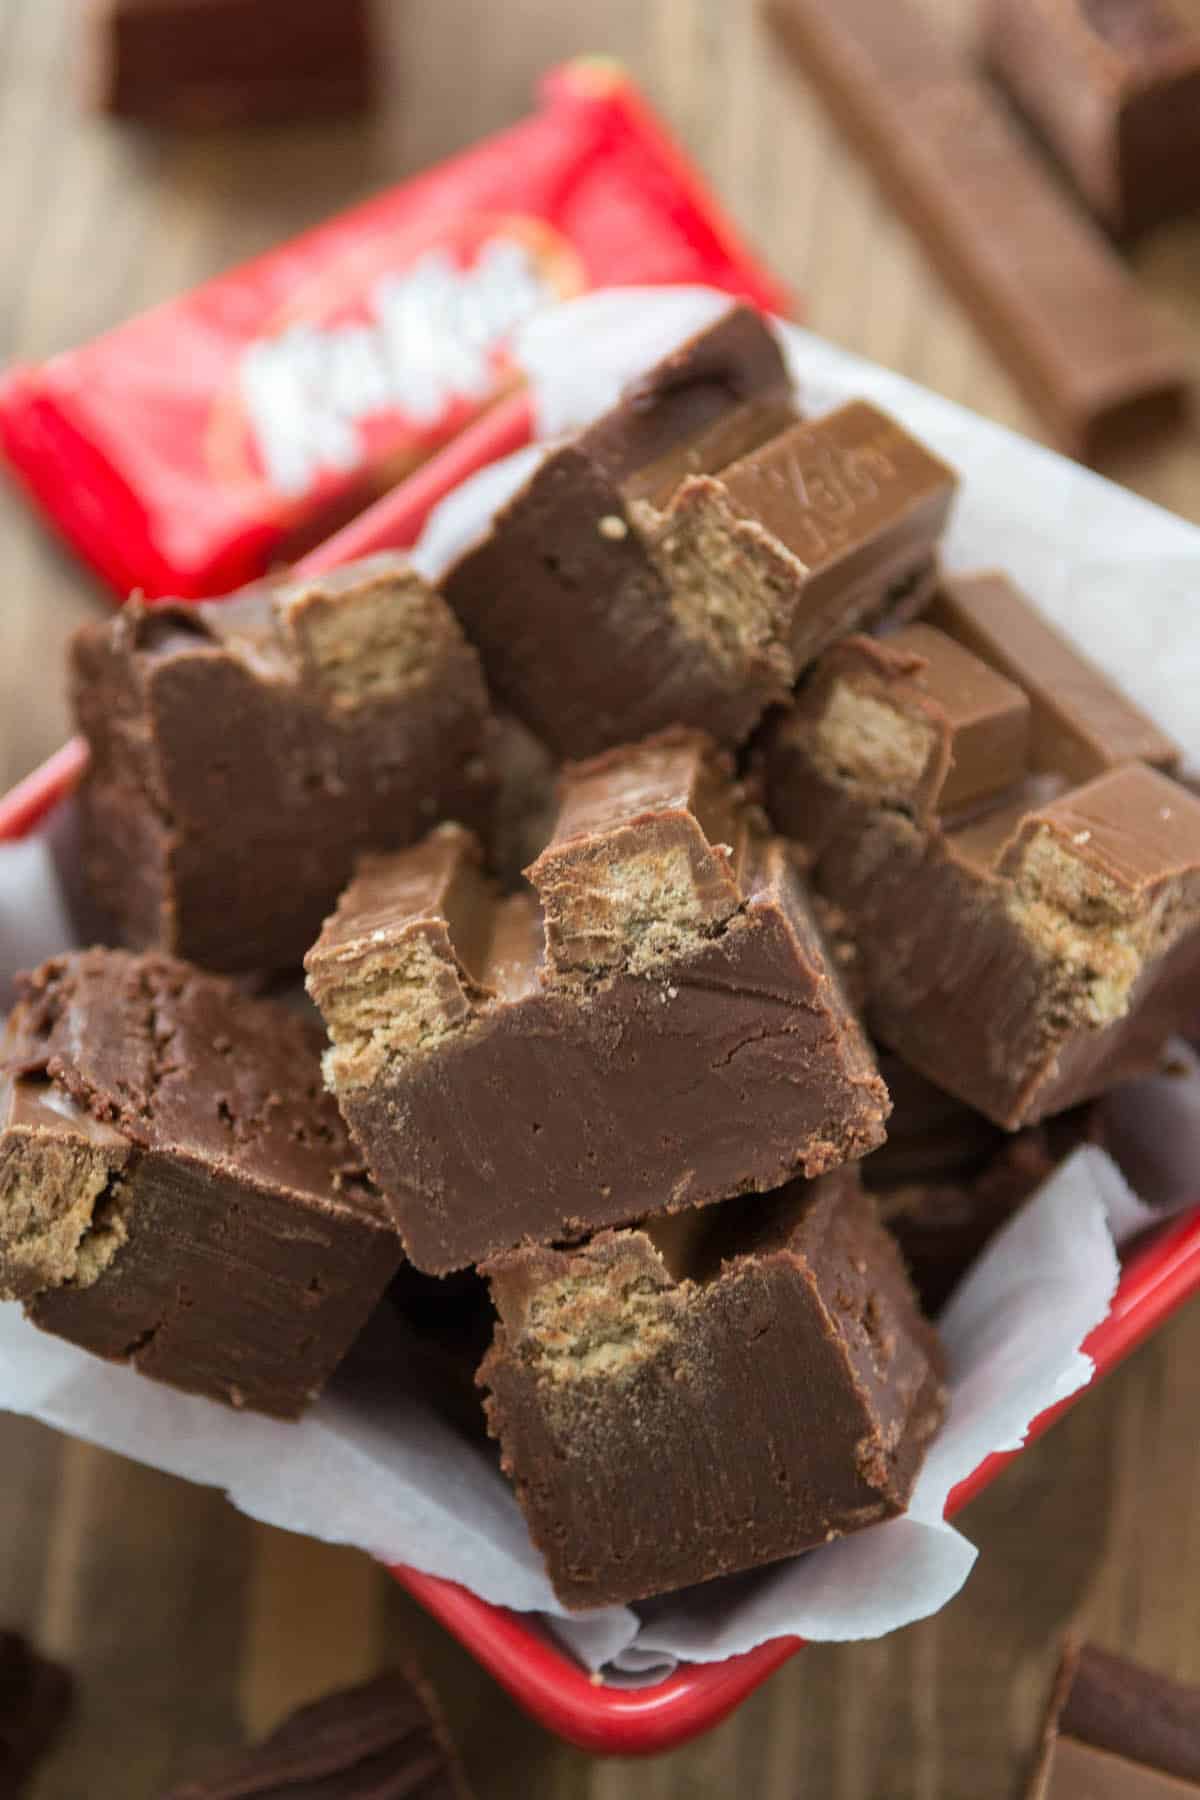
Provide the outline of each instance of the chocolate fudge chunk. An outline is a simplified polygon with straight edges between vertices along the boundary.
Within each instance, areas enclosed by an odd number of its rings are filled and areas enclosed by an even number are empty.
[[[1116,234],[1126,237],[1200,208],[1200,14],[1189,22],[1173,0],[989,0],[982,15],[982,51],[986,62],[1067,169],[1088,207]]]
[[[374,53],[370,0],[84,0],[83,94],[87,104],[122,117],[158,125],[200,127],[346,113],[364,108],[372,94]]]
[[[780,1559],[904,1511],[930,1439],[944,1414],[940,1353],[934,1333],[919,1314],[900,1259],[851,1170],[813,1182],[797,1181],[770,1196],[599,1236],[571,1250],[527,1249],[509,1252],[485,1266],[501,1321],[480,1372],[491,1429],[559,1599],[572,1608],[627,1602]]]
[[[320,578],[259,584],[223,601],[147,606],[132,601],[114,620],[84,626],[72,650],[72,703],[92,756],[81,794],[84,872],[96,902],[121,943],[159,949],[225,971],[298,966],[363,848],[394,848],[415,841],[442,817],[483,826],[493,794],[487,754],[492,728],[479,662],[442,600],[399,557],[386,554]]]
[[[870,1150],[882,1140],[887,1094],[819,936],[787,852],[733,784],[729,764],[701,735],[680,730],[568,770],[556,833],[531,870],[534,888],[500,901],[482,876],[474,840],[459,828],[442,828],[414,850],[366,861],[307,959],[309,986],[333,1039],[325,1075],[394,1213],[414,1264],[438,1274],[517,1245],[578,1237],[610,1224],[773,1187],[798,1171],[813,1176]]]
[[[4,1042],[0,1132],[0,1298],[21,1299],[35,1325],[179,1388],[284,1418],[298,1416],[343,1357],[401,1262],[399,1243],[320,1077],[320,1031],[308,1019],[279,1003],[246,997],[229,982],[159,955],[92,949],[52,960],[25,981]]]
[[[52,1747],[72,1706],[73,1681],[64,1667],[42,1658],[24,1638],[13,1632],[0,1630],[0,1800],[17,1800],[34,1768]]]
[[[811,424],[797,421],[782,358],[764,321],[739,306],[651,370],[601,421],[547,456],[522,490],[498,514],[488,534],[445,573],[443,590],[481,654],[494,693],[560,756],[586,756],[678,722],[704,729],[728,745],[743,741],[769,704],[785,698],[803,667],[837,636],[918,606],[930,591],[935,548],[956,488],[953,474],[882,412],[859,401]]]
[[[1181,1800],[1200,1791],[1200,1688],[1179,1683],[1096,1647],[1067,1642],[1048,1706],[1041,1753],[1028,1800]]]
[[[1002,576],[949,581],[925,622],[883,640],[849,639],[823,658],[794,711],[777,729],[767,757],[770,804],[775,823],[805,848],[815,888],[834,906],[851,945],[872,1034],[940,1086],[1010,1130],[1062,1110],[1152,1066],[1164,1041],[1200,1011],[1200,802],[1167,773],[1178,753],[1158,729],[1050,628]]]
[[[338,1692],[297,1710],[258,1745],[235,1754],[206,1778],[191,1780],[172,1788],[163,1800],[392,1800],[470,1800],[469,1792],[433,1694],[423,1682],[397,1672],[385,1673],[355,1688]]]

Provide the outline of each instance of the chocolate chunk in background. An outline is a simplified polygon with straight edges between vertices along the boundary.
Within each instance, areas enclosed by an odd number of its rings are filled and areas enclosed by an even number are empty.
[[[38,1763],[50,1751],[70,1711],[73,1699],[74,1683],[67,1669],[42,1657],[24,1637],[12,1631],[0,1630],[0,1800],[17,1800]]]
[[[211,127],[349,113],[366,108],[374,93],[377,53],[370,0],[83,0],[81,87],[86,105],[120,117],[160,126]]]
[[[162,1800],[391,1800],[470,1800],[469,1790],[433,1692],[421,1678],[394,1670],[301,1707],[257,1745],[229,1755],[212,1772],[173,1787]]]
[[[804,852],[813,886],[836,911],[872,1034],[931,1080],[1008,1129],[1034,1123],[1153,1067],[1166,1038],[1185,1029],[1200,1010],[1200,802],[1166,771],[1178,753],[1146,717],[1066,644],[1002,576],[949,580],[925,623],[880,640],[847,639],[824,657],[792,712],[775,727],[765,758],[772,819]]]
[[[264,583],[218,602],[145,606],[133,601],[114,619],[81,627],[72,646],[72,701],[91,754],[81,791],[81,850],[85,879],[110,937],[136,948],[159,948],[205,966],[229,971],[297,967],[364,848],[390,849],[415,841],[442,817],[486,828],[495,789],[489,760],[495,732],[478,660],[445,604],[399,556],[384,554],[316,579]]]
[[[1029,1791],[1029,1800],[1180,1800],[1200,1790],[1200,1687],[1180,1683],[1103,1649],[1068,1639],[1048,1703],[1040,1754]]]
[[[413,850],[365,860],[306,961],[309,987],[332,1038],[325,1073],[419,1269],[441,1274],[519,1244],[562,1241],[663,1210],[677,1211],[830,1169],[881,1143],[888,1098],[786,850],[732,781],[731,766],[702,735],[678,730],[567,770],[557,832],[531,869],[534,887],[500,900],[481,872],[477,846],[461,828],[441,828]]]
[[[774,1193],[601,1235],[572,1249],[522,1248],[484,1266],[501,1320],[479,1378],[488,1391],[488,1421],[557,1595],[570,1608],[628,1602],[777,1560],[902,1512],[945,1405],[940,1348],[912,1293],[899,1256],[850,1169],[813,1182],[798,1181]]]
[[[1191,379],[1184,350],[1100,232],[1073,207],[994,91],[943,39],[916,0],[768,0],[768,16],[819,94],[1030,400],[1066,451],[1093,461],[1184,419]],[[1028,13],[1044,11],[1042,0],[1029,0]]]
[[[1092,212],[1113,233],[1125,238],[1200,209],[1200,15],[1190,22],[1170,0],[987,0],[980,19],[981,49],[984,61],[1062,164]]]
[[[588,756],[679,722],[703,729],[729,745],[743,741],[769,704],[786,698],[804,665],[838,635],[917,608],[930,591],[936,546],[957,486],[951,471],[886,415],[861,400],[815,422],[798,422],[783,358],[765,322],[745,306],[735,307],[641,378],[606,416],[546,458],[484,536],[446,572],[442,588],[481,655],[493,692],[560,756]]]
[[[35,1325],[186,1391],[285,1418],[299,1416],[346,1354],[401,1261],[401,1246],[320,1077],[320,1030],[283,1004],[248,997],[227,981],[161,956],[93,949],[54,959],[25,980],[0,1055],[0,1296],[22,1300]]]

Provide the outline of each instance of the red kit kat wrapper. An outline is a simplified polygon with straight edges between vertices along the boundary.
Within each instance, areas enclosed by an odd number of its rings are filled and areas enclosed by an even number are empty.
[[[632,283],[713,285],[774,311],[789,311],[789,296],[748,252],[702,182],[617,63],[580,58],[547,75],[538,111],[525,121],[224,276],[40,367],[11,369],[0,389],[0,452],[57,529],[117,593],[201,597],[225,593],[306,550],[430,456],[515,383],[507,348],[512,332],[539,308],[591,288]]]

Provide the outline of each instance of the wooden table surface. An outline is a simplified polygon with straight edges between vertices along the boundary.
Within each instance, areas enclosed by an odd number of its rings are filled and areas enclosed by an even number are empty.
[[[439,1686],[479,1795],[565,1800],[743,1795],[772,1800],[999,1800],[1018,1793],[1062,1626],[1080,1614],[1096,1638],[1183,1677],[1200,1681],[1200,1308],[1169,1327],[1010,1471],[963,1519],[982,1556],[965,1592],[937,1619],[879,1643],[804,1651],[708,1740],[651,1764],[595,1763],[545,1736],[363,1556],[299,1541],[245,1521],[219,1498],[12,1419],[0,1419],[0,1625],[22,1624],[77,1670],[84,1699],[68,1741],[33,1789],[37,1800],[150,1800],[199,1748],[268,1727],[290,1706],[415,1647]],[[395,70],[391,104],[374,122],[168,142],[81,118],[68,99],[72,6],[65,0],[0,0],[0,356],[38,357],[78,341],[524,113],[539,70],[578,50],[622,55],[775,267],[802,291],[817,330],[1022,430],[1038,429],[990,354],[744,4],[724,0],[384,0]],[[58,667],[64,637],[99,601],[82,573],[5,493],[0,504],[0,781],[6,786],[56,746],[68,730]],[[1137,254],[1138,273],[1188,330],[1200,373],[1200,225],[1164,231]],[[1119,472],[1139,491],[1200,521],[1200,440],[1194,435],[1142,453]],[[968,24],[964,5],[941,0],[950,28]]]

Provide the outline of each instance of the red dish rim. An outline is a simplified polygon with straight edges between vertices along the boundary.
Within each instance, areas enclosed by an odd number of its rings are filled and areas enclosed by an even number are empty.
[[[613,1688],[590,1676],[530,1619],[488,1603],[454,1583],[402,1566],[391,1569],[396,1579],[447,1628],[533,1717],[563,1738],[592,1753],[631,1756],[665,1752],[714,1727],[802,1645],[802,1639],[778,1639],[716,1664],[684,1665],[660,1684],[638,1689]],[[412,546],[431,508],[470,473],[528,442],[532,418],[527,396],[520,391],[497,404],[415,474],[297,565],[313,575],[375,551]],[[1096,1365],[1091,1384],[1112,1370],[1200,1287],[1200,1206],[1142,1241],[1129,1256],[1112,1308],[1084,1345]],[[75,785],[86,763],[86,744],[75,738],[0,799],[0,842],[29,833]],[[989,1457],[951,1493],[946,1515],[951,1517],[994,1480],[1019,1451]],[[1040,1415],[1029,1428],[1027,1442],[1037,1438],[1080,1397],[1076,1394]]]

